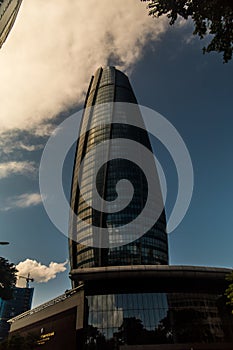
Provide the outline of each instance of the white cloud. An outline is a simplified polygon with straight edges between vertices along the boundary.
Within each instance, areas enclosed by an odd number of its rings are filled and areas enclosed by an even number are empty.
[[[66,266],[67,262],[60,263],[52,262],[47,266],[42,264],[36,260],[26,259],[27,260],[23,261],[16,265],[16,267],[18,271],[17,275],[20,276],[27,277],[29,273],[30,274],[30,278],[33,278],[35,282],[40,283],[45,283],[52,279],[56,278],[57,273],[64,272],[66,269],[65,264]],[[18,277],[17,282],[17,286],[21,287],[25,287],[25,280],[24,278],[20,278]]]
[[[6,199],[4,204],[4,202],[3,202],[0,209],[2,211],[7,211],[12,209],[21,208],[26,208],[38,205],[39,204],[42,202],[41,195],[37,193],[26,193],[18,196],[14,196]]]
[[[50,136],[53,131],[57,127],[52,124],[47,122],[48,123],[44,122],[46,123],[36,124],[30,131],[34,136],[39,137],[43,137]]]
[[[22,154],[21,150],[22,151],[31,152],[37,151],[43,149],[44,146],[38,138],[42,138],[47,137],[51,134],[56,126],[49,123],[48,124],[38,125],[32,129],[28,131],[22,131],[18,129],[11,129],[4,131],[0,132],[0,156],[3,160],[5,158],[7,159],[15,152]]]
[[[90,77],[99,66],[108,64],[110,57],[114,57],[114,64],[129,72],[134,64],[140,57],[147,42],[151,39],[158,39],[161,33],[165,31],[168,25],[167,18],[161,18],[156,21],[148,16],[146,4],[133,0],[102,0],[98,2],[91,0],[75,0],[71,1],[63,0],[35,0],[31,1],[23,1],[16,23],[1,51],[0,59],[1,75],[0,95],[1,99],[1,109],[0,130],[7,130],[15,128],[28,130],[44,122],[48,123],[50,119],[66,108],[81,101],[87,88]]]
[[[10,176],[15,174],[24,175],[31,174],[35,173],[36,169],[34,164],[33,162],[21,161],[10,161],[8,162],[0,163],[0,179],[6,178]]]
[[[8,155],[13,153],[16,151],[26,151],[31,152],[43,149],[44,145],[41,144],[35,145],[24,144],[23,142],[9,142],[9,140],[7,136],[7,133],[4,133],[5,138],[2,138],[0,141],[0,146],[2,149],[1,154],[6,155]],[[13,140],[11,139],[11,141],[15,141]]]
[[[41,144],[39,145],[31,145],[25,144],[21,142],[18,143],[18,145],[17,143],[15,148],[21,150],[19,149],[24,150],[30,152],[42,149],[45,146]]]

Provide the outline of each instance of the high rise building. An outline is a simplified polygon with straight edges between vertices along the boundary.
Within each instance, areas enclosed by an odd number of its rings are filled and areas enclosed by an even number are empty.
[[[22,0],[0,0],[0,48],[1,48],[12,28],[14,24],[20,7],[22,2]]]
[[[10,324],[7,322],[9,319],[29,310],[31,307],[34,288],[21,288],[15,287],[13,291],[13,298],[9,300],[2,300],[0,297],[0,341],[6,338],[8,334],[10,328]]]
[[[78,142],[73,177],[71,201],[71,207],[76,215],[71,215],[70,226],[70,252],[71,270],[89,267],[153,264],[168,264],[168,249],[165,212],[161,209],[161,213],[152,228],[138,239],[134,239],[132,233],[132,242],[115,247],[91,247],[95,240],[99,240],[101,246],[101,228],[108,228],[108,239],[113,242],[117,237],[118,227],[129,223],[142,211],[147,199],[147,182],[141,169],[130,161],[123,159],[114,159],[117,149],[124,147],[120,140],[132,140],[138,142],[152,152],[151,144],[148,134],[145,130],[143,120],[133,91],[126,75],[113,67],[99,68],[91,80],[86,99],[81,128],[81,136]],[[92,200],[91,204],[95,204],[94,188],[97,180],[97,189],[101,197],[108,201],[114,200],[116,196],[116,184],[122,179],[128,179],[134,188],[134,195],[127,208],[116,213],[105,213],[105,205],[98,211],[87,204],[80,193],[81,186],[88,197]],[[104,141],[118,139],[118,143],[109,145],[105,152],[97,148],[98,144]],[[94,168],[98,162],[104,162],[106,158],[111,160],[103,164],[96,181]],[[156,167],[152,159],[150,170],[154,175],[154,184],[159,183]],[[122,104],[119,111],[116,106],[118,102],[123,103],[134,104],[134,110],[128,109]],[[142,128],[130,124],[131,113],[134,113],[133,117]],[[92,160],[84,158],[91,150],[94,155]],[[157,196],[162,204],[161,192],[158,184]],[[155,216],[155,212],[150,212],[150,216],[143,219],[148,220]],[[85,227],[84,222],[91,224]],[[130,235],[131,231],[125,234]]]
[[[143,121],[133,92],[127,77],[113,67],[99,69],[91,80],[87,96],[76,153],[71,196],[71,206],[73,210],[70,221],[69,241],[71,270],[70,275],[74,288],[60,296],[23,314],[11,319],[11,335],[19,334],[23,336],[33,333],[36,338],[35,349],[51,349],[62,350],[68,346],[70,350],[185,350],[189,349],[202,350],[233,350],[233,317],[226,302],[225,290],[227,286],[226,275],[233,270],[223,268],[168,265],[168,251],[166,231],[166,222],[156,166],[149,163],[150,170],[157,189],[153,200],[160,202],[160,212],[153,211],[145,217],[144,226],[155,215],[158,219],[145,233],[143,223],[138,230],[144,233],[135,239],[134,230],[124,233],[131,241],[126,243],[118,232],[119,228],[135,218],[143,209],[148,194],[147,181],[135,164],[125,161],[126,157],[116,157],[118,150],[123,148],[123,154],[127,156],[129,149],[124,144],[125,139],[138,142],[151,152],[150,138],[144,128]],[[134,193],[126,208],[113,212],[108,210],[107,203],[115,200],[117,184],[122,178],[127,180],[133,185]],[[133,105],[133,118],[136,122],[137,127],[131,122],[127,107],[122,109],[121,103],[127,103]],[[96,205],[95,184],[100,197],[104,199],[100,211]],[[107,146],[103,151],[98,145],[106,142]],[[120,143],[115,146],[114,139],[120,139]],[[136,157],[142,158],[139,152]],[[125,190],[123,197],[128,195]],[[110,148],[108,140],[112,141]],[[85,204],[84,197],[88,199]]]

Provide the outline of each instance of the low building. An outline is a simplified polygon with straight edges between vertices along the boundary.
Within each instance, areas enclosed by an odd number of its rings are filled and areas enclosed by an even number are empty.
[[[224,293],[227,285],[225,277],[232,270],[220,268],[186,266],[150,265],[124,266],[92,268],[85,268],[77,272],[80,286],[51,301],[10,320],[11,324],[11,335],[18,334],[25,336],[32,333],[37,339],[37,348],[48,349],[63,349],[68,345],[70,350],[74,349],[107,350],[184,350],[192,348],[196,350],[221,350],[233,348],[233,317],[227,305]],[[78,280],[74,270],[71,277]]]
[[[38,348],[49,349],[65,349],[69,345],[68,349],[76,349],[77,338],[77,334],[82,333],[84,326],[83,319],[84,321],[84,293],[83,286],[73,289],[54,299],[16,317],[12,318],[9,322],[11,326],[10,336],[17,335],[15,334],[25,337],[30,334],[33,335],[36,340],[36,344]]]

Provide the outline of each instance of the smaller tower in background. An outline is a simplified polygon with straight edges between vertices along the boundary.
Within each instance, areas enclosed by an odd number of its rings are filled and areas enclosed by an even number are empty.
[[[10,324],[7,321],[12,318],[31,309],[34,288],[23,288],[15,287],[13,293],[13,298],[9,300],[2,300],[0,297],[0,341],[4,340],[7,336],[10,328]]]

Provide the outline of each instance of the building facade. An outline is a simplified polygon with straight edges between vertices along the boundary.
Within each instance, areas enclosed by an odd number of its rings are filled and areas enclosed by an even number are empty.
[[[13,317],[25,312],[31,308],[33,293],[34,289],[32,288],[21,288],[15,287],[13,291],[13,298],[9,300],[2,300],[0,297],[0,341],[6,338],[8,334],[10,328],[10,324],[7,321]]]
[[[84,268],[79,271],[79,287],[69,291],[59,297],[11,319],[11,335],[19,334],[22,336],[33,335],[36,340],[34,349],[51,350],[49,349],[62,350],[67,347],[71,350],[186,350],[192,348],[196,350],[233,350],[233,319],[230,311],[226,304],[225,290],[227,285],[225,276],[232,271],[228,269],[187,266],[151,265],[139,266],[128,266],[89,268]]]
[[[139,215],[143,208],[147,199],[147,182],[140,168],[128,160],[116,158],[116,153],[119,149],[124,147],[120,141],[110,145],[104,153],[98,146],[102,142],[110,140],[131,140],[141,144],[152,152],[151,146],[148,134],[145,130],[143,120],[133,91],[126,75],[113,67],[99,68],[91,80],[86,99],[81,128],[80,137],[78,141],[73,176],[71,200],[71,207],[76,215],[71,214],[70,225],[70,253],[71,271],[75,269],[90,267],[150,264],[168,264],[168,249],[166,229],[166,219],[164,209],[151,229],[138,239],[134,239],[128,244],[123,244],[117,247],[90,247],[95,244],[95,240],[99,240],[101,245],[101,228],[108,228],[108,239],[113,242],[117,235],[118,226],[126,225]],[[93,208],[95,203],[94,190],[95,183],[100,196],[109,202],[116,198],[116,185],[122,179],[127,179],[133,185],[134,193],[132,200],[126,208],[116,213],[106,213],[104,204],[100,211]],[[154,183],[159,182],[156,167],[152,160],[150,167],[154,177]],[[94,170],[97,163],[106,161],[95,180]],[[80,186],[92,204],[87,205],[80,192]],[[130,124],[131,113],[141,128]],[[163,206],[159,183],[157,197],[153,199],[160,201]],[[133,235],[132,231],[140,228],[136,227],[126,232],[126,236]],[[144,219],[148,221],[155,216],[155,211]],[[127,104],[133,104],[135,110],[127,110]],[[85,156],[92,151],[92,155],[86,161]],[[123,103],[117,111],[118,103]],[[85,222],[90,225],[85,227]],[[127,154],[127,149],[123,151]]]
[[[125,157],[114,157],[124,143],[125,139],[138,142],[151,151],[150,139],[144,127],[142,117],[127,77],[113,67],[99,69],[91,80],[86,99],[79,139],[77,145],[71,195],[71,212],[69,234],[70,263],[71,267],[70,276],[74,288],[57,298],[10,320],[11,324],[11,335],[19,334],[23,336],[33,334],[35,338],[35,348],[62,350],[67,347],[71,350],[233,350],[233,316],[226,303],[225,291],[227,287],[226,275],[230,273],[231,269],[187,266],[168,266],[168,251],[165,213],[163,208],[153,226],[139,238],[118,246],[111,245],[117,235],[119,227],[133,220],[143,209],[148,194],[147,182],[138,168],[133,164],[125,162]],[[134,190],[132,198],[127,207],[115,213],[108,211],[105,201],[98,212],[93,188],[95,183],[100,197],[110,202],[115,199],[117,183],[123,178],[132,183]],[[127,108],[114,108],[117,103],[126,103],[135,106],[133,116],[141,128],[131,124]],[[103,152],[98,146],[108,140],[120,139],[116,148],[114,143]],[[156,166],[151,163],[150,168],[154,181],[159,183]],[[95,168],[100,158],[102,165],[96,175]],[[153,212],[145,218],[149,221],[157,213]],[[102,228],[107,228],[107,236],[103,236]],[[89,202],[85,202],[83,197],[86,192]],[[133,232],[126,232],[126,235],[133,237]],[[127,155],[126,147],[122,152]],[[162,195],[158,189],[157,196]],[[85,157],[91,152],[90,158]]]
[[[226,284],[225,277],[229,270],[213,268],[186,266],[144,265],[146,266],[96,268],[94,272],[89,269],[84,269],[79,275],[85,286],[86,308],[84,348],[100,350],[127,349],[188,349],[192,348],[199,349],[230,349],[233,344],[233,318],[227,306],[224,292]]]
[[[21,6],[22,0],[0,0],[0,48],[1,48],[6,39],[10,32],[15,22],[20,6]]]

